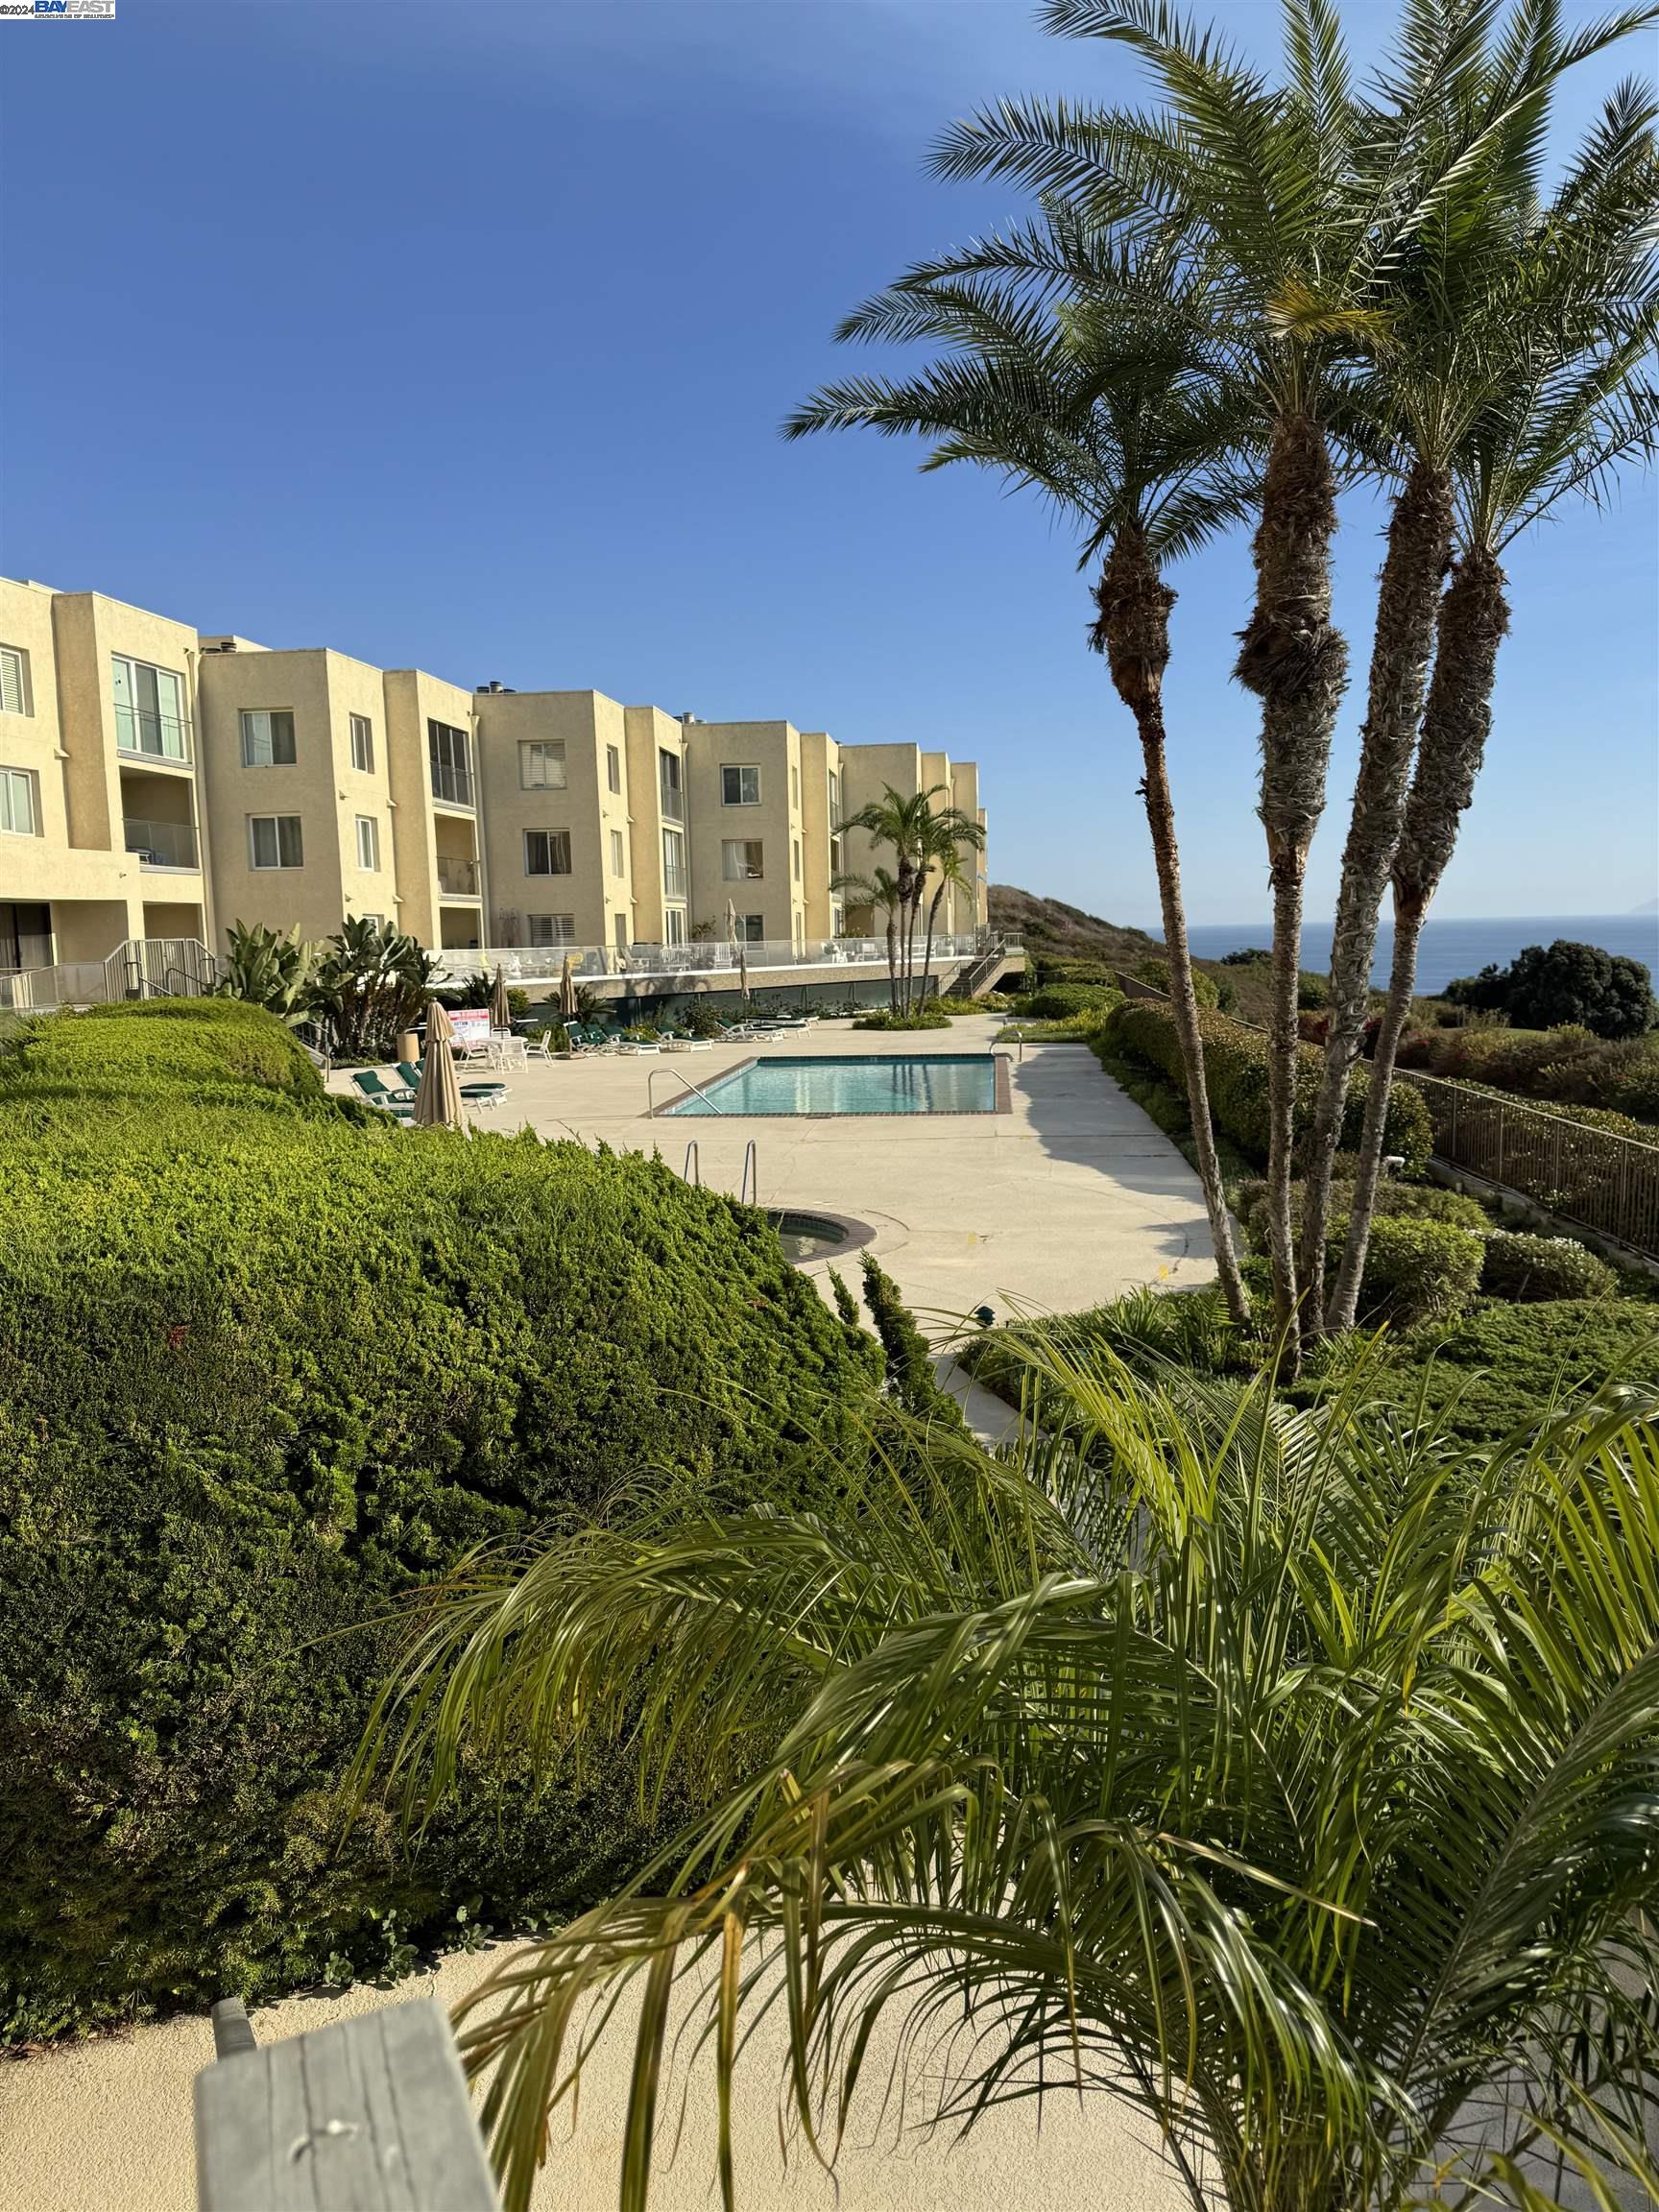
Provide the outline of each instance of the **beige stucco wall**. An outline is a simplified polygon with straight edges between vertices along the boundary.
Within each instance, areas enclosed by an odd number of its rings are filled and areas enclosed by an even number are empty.
[[[760,913],[766,941],[793,943],[805,935],[805,852],[801,881],[793,874],[793,847],[804,834],[797,782],[802,759],[800,734],[788,721],[689,724],[693,907],[697,920],[707,920],[722,937],[726,931],[728,900],[739,915]],[[729,882],[724,878],[722,845],[726,839],[760,840],[764,877]],[[759,805],[728,806],[722,803],[722,766],[757,766],[760,772]]]
[[[634,910],[629,806],[630,764],[625,710],[619,703],[594,691],[479,693],[478,698],[485,832],[492,888],[491,927],[507,922],[527,944],[531,914],[570,914],[578,946],[615,946],[615,918],[622,915],[629,942],[638,934]],[[563,742],[565,750],[566,789],[522,789],[517,746],[530,741]],[[524,833],[528,829],[569,831],[572,868],[568,877],[530,877],[525,870]],[[618,749],[622,790],[612,794],[607,781],[607,746]],[[622,874],[613,870],[610,832],[622,835]]]
[[[486,902],[489,885],[479,811],[433,800],[427,725],[431,719],[469,733],[475,788],[479,781],[477,719],[472,692],[419,670],[388,671],[383,678],[399,926],[430,949],[443,943],[446,929],[452,941],[487,940]],[[479,894],[475,900],[442,891],[437,864],[441,847],[445,854],[470,854],[476,866]]]
[[[841,895],[831,889],[832,877],[836,873],[831,849],[830,781],[840,769],[841,749],[828,733],[803,733],[800,739],[802,796],[801,821],[805,861],[804,903],[805,935],[809,941],[831,937],[834,907],[845,905]],[[832,841],[839,843],[839,830]]]
[[[688,941],[696,916],[691,904],[689,776],[685,725],[678,718],[649,705],[624,708],[635,930],[639,941],[667,941],[666,908],[672,903],[683,910],[685,940]],[[681,761],[683,817],[673,822],[662,811],[658,757],[666,751]],[[676,830],[684,842],[685,892],[670,902],[664,880],[663,831]]]

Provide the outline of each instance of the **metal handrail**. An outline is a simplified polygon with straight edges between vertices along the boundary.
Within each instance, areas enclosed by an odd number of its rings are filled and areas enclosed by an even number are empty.
[[[739,1202],[758,1205],[757,1175],[757,1156],[756,1141],[752,1139],[746,1144],[739,1194]]]
[[[724,1113],[707,1094],[702,1089],[685,1078],[677,1069],[659,1067],[650,1070],[648,1076],[648,1111],[654,1116],[656,1112],[654,1094],[654,1083],[659,1075],[668,1075],[681,1082],[685,1090],[700,1098],[717,1117]]]
[[[683,1169],[683,1180],[697,1188],[701,1189],[700,1155],[697,1140],[693,1139],[687,1143],[685,1164]]]

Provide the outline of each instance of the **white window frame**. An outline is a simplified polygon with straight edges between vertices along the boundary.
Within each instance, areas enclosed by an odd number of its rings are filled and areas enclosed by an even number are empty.
[[[184,674],[122,654],[110,655],[112,694],[116,670],[126,670],[130,697],[125,704],[112,697],[116,726],[117,751],[131,757],[164,761],[183,766],[191,760],[190,722]],[[156,679],[165,678],[173,687],[178,709],[173,718],[180,750],[167,752],[163,733],[167,718],[160,708],[160,683],[156,684],[156,705],[155,715],[158,744],[154,750],[139,742],[121,744],[121,717],[124,711],[131,719],[134,738],[141,738],[143,719],[148,710],[139,704],[140,685],[137,681],[140,671]]]
[[[729,882],[763,880],[765,876],[763,839],[722,839],[722,880]],[[756,856],[752,863],[749,857],[750,854]],[[741,854],[742,858],[734,860],[734,855]]]
[[[664,897],[671,900],[680,901],[687,897],[688,885],[685,833],[681,829],[664,826],[661,832]]]
[[[626,854],[623,833],[619,829],[612,828],[609,833],[610,854],[610,871],[613,876],[619,878],[626,876]]]
[[[360,872],[379,873],[380,867],[379,821],[375,816],[359,815],[355,817],[357,853],[357,865]]]
[[[303,850],[302,818],[297,814],[257,814],[248,816],[250,868],[256,872],[279,872],[303,869]],[[257,828],[266,824],[273,824],[273,845],[277,856],[272,861],[261,861],[257,855]],[[285,859],[281,857],[283,841],[282,827],[285,823],[295,825],[299,858]]]
[[[561,740],[521,740],[518,745],[519,785],[520,789],[567,789],[567,760],[565,743]],[[557,773],[531,774],[533,766],[547,770],[557,769]]]
[[[614,949],[617,952],[626,954],[631,941],[631,921],[628,913],[613,912],[613,938]]]
[[[241,709],[239,715],[242,761],[244,768],[295,765],[297,760],[297,739],[292,709]],[[286,757],[276,757],[277,721],[286,723],[286,739],[289,750]]]
[[[30,658],[28,649],[0,643],[0,710],[31,717],[34,712]]]
[[[437,717],[427,717],[428,783],[434,803],[476,810],[477,784],[474,750],[470,732],[445,723]],[[466,788],[466,798],[447,795],[437,787],[445,778]]]
[[[765,916],[759,912],[736,916],[739,940],[748,944],[765,943],[764,927]]]
[[[359,772],[373,775],[375,766],[373,720],[369,716],[353,712],[349,715],[352,767]]]
[[[792,806],[798,812],[801,805],[801,790],[800,770],[798,764],[791,764],[790,771]]]
[[[761,805],[761,782],[759,766],[753,764],[733,764],[722,763],[720,768],[721,785],[721,803],[723,806],[757,805]],[[744,779],[753,779],[753,796],[743,797]],[[736,798],[729,795],[733,787],[727,780],[736,778]]]
[[[802,879],[803,863],[801,840],[797,837],[793,842],[793,878],[798,884]]]
[[[684,905],[671,904],[664,907],[665,942],[671,946],[683,946],[686,941],[686,915]]]
[[[531,949],[552,949],[564,946],[572,946],[577,942],[574,913],[527,914],[528,941]]]
[[[0,834],[37,836],[42,835],[37,779],[34,772],[27,769],[0,766]],[[17,799],[20,790],[30,818],[27,827],[19,827]]]
[[[570,831],[566,829],[528,829],[523,831],[523,872],[526,878],[573,875],[573,858]],[[536,839],[546,839],[547,867],[540,868],[532,866],[532,841]],[[562,849],[565,864],[562,868],[553,865],[558,849],[557,840],[563,840]]]
[[[616,745],[608,743],[606,749],[607,788],[612,794],[620,795],[623,789],[620,749]]]

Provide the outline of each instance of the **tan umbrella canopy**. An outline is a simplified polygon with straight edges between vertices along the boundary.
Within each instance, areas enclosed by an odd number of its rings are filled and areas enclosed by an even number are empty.
[[[563,962],[560,984],[560,1005],[563,1016],[567,1020],[575,1020],[578,1014],[578,994],[570,955],[566,952]]]
[[[490,1011],[492,1027],[500,1031],[508,1031],[511,1027],[512,1017],[503,967],[498,963],[492,992]]]
[[[459,1078],[450,1047],[454,1033],[445,1008],[435,998],[428,1004],[423,1063],[412,1118],[417,1125],[463,1128],[464,1122]]]
[[[750,998],[746,958],[746,941],[739,933],[736,913],[733,900],[728,899],[728,925],[729,940],[736,951],[741,992],[747,1008]]]

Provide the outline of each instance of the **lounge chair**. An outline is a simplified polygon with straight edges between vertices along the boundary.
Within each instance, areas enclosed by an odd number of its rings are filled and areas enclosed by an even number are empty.
[[[413,1107],[416,1094],[413,1087],[399,1089],[387,1085],[374,1070],[351,1070],[351,1080],[363,1096],[374,1105],[391,1110]]]
[[[662,1051],[671,1053],[691,1052],[712,1049],[712,1041],[686,1031],[670,1030],[661,1033],[661,1047]]]
[[[500,1103],[507,1094],[507,1085],[498,1082],[463,1082],[460,1087],[462,1097],[478,1108]],[[411,1095],[418,1090],[421,1071],[419,1064],[397,1063],[398,1071],[411,1087]]]

